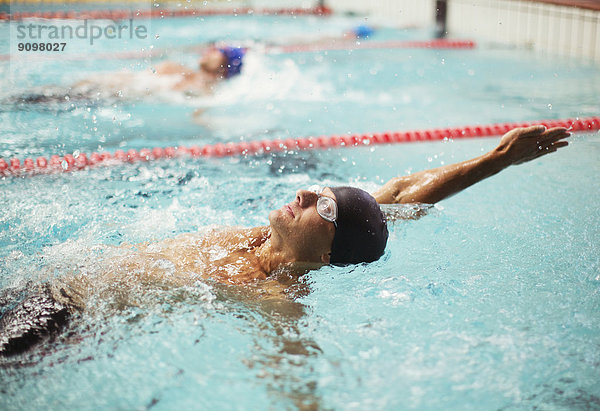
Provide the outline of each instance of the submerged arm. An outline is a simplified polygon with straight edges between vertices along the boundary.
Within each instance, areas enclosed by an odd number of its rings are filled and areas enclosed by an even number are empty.
[[[498,146],[493,150],[483,155],[470,160],[433,169],[423,171],[407,176],[394,178],[388,182],[373,195],[380,204],[409,203],[436,203],[457,193],[486,178],[491,176],[510,166],[526,162],[555,151],[569,144],[564,139],[570,135],[565,128],[554,128],[546,130],[545,126],[533,126],[526,128],[517,128],[510,131],[503,136]]]

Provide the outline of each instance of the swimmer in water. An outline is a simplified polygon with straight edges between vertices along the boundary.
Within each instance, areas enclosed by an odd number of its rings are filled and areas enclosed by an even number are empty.
[[[180,64],[169,61],[158,63],[154,69],[141,72],[122,72],[97,74],[76,83],[69,88],[54,86],[48,86],[9,99],[18,105],[33,104],[62,104],[80,101],[95,102],[107,100],[139,99],[151,96],[157,97],[165,96],[167,98],[175,92],[188,97],[209,95],[214,92],[216,85],[241,73],[246,49],[238,47],[212,47],[205,51],[198,62],[198,68],[194,69]]]
[[[388,237],[386,219],[378,204],[437,203],[510,166],[520,164],[556,151],[568,144],[565,140],[570,134],[563,128],[546,129],[543,125],[513,129],[504,135],[495,149],[477,158],[392,179],[371,195],[361,189],[349,187],[328,187],[321,189],[302,189],[297,191],[292,201],[269,213],[269,226],[250,228],[223,228],[203,235],[187,234],[157,243],[122,247],[118,256],[112,258],[106,268],[101,268],[96,275],[65,276],[47,286],[42,296],[36,295],[33,303],[21,304],[26,309],[16,309],[7,313],[0,321],[0,354],[9,355],[23,351],[49,331],[58,329],[68,321],[68,314],[87,309],[86,303],[90,298],[103,299],[118,291],[120,303],[135,305],[137,297],[128,298],[127,293],[135,286],[161,289],[189,285],[206,278],[224,284],[251,284],[275,278],[282,273],[295,277],[328,264],[343,265],[374,262],[384,254]],[[36,315],[35,304],[41,305],[40,320],[30,318]],[[23,318],[34,323],[35,327],[22,327]],[[36,338],[21,338],[24,332]]]
[[[307,50],[332,47],[343,45],[352,45],[358,42],[371,39],[376,31],[374,27],[364,24],[360,24],[347,31],[340,35],[331,35],[314,37],[307,33],[302,37],[282,38],[267,42],[267,46],[276,50],[284,51],[289,50],[303,49]]]
[[[120,97],[128,93],[132,94],[153,95],[161,88],[171,91],[177,91],[189,96],[200,96],[214,93],[214,87],[223,80],[229,79],[241,73],[245,49],[236,47],[210,47],[202,56],[198,62],[198,68],[194,69],[171,61],[167,61],[157,64],[153,71],[143,73],[154,78],[156,87],[148,87],[148,83],[144,83],[140,89],[136,88],[135,80],[140,80],[140,73],[129,72],[101,75],[76,83],[72,89],[75,94],[83,92],[89,94],[90,89],[103,94],[108,93],[114,97]]]

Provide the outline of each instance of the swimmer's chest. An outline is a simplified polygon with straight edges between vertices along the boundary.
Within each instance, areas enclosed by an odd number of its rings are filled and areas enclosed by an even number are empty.
[[[264,241],[262,231],[254,229],[230,229],[211,232],[203,236],[188,235],[163,243],[159,254],[171,261],[182,271],[193,272],[199,275],[221,281],[237,283],[242,283],[266,277],[253,250]]]

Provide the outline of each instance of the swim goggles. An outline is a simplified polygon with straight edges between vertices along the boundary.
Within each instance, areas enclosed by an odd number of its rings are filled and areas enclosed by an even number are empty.
[[[317,212],[323,219],[334,224],[337,229],[337,223],[338,211],[336,201],[332,198],[321,194],[325,187],[314,185],[310,187],[307,190],[316,193],[318,197],[316,206]]]

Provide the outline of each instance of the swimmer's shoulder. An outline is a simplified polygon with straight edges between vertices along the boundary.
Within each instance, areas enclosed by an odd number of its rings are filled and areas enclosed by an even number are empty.
[[[219,78],[204,72],[188,72],[184,73],[181,73],[180,79],[173,87],[174,90],[182,92],[191,97],[197,97],[211,94],[215,91],[215,87],[219,82]]]
[[[262,226],[258,227],[255,227],[246,229],[249,236],[262,239],[263,241],[267,239],[270,235],[270,228],[267,226]]]
[[[221,233],[221,238],[226,241],[233,244],[234,243],[246,250],[255,248],[263,244],[270,236],[270,231],[268,227],[254,227],[250,228],[240,227],[231,227]]]
[[[193,71],[187,67],[180,64],[169,61],[165,61],[160,63],[155,66],[155,70],[156,74],[163,75],[185,75],[190,73]]]

